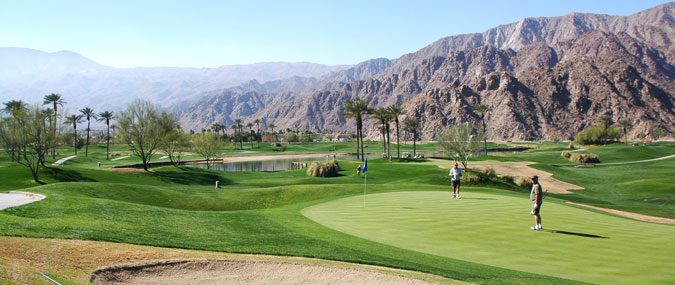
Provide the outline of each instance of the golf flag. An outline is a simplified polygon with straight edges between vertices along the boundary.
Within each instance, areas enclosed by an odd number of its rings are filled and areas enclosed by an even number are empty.
[[[364,167],[363,167],[362,171],[365,175],[364,184],[364,209],[365,207],[366,200],[366,196],[367,178],[367,172],[366,174],[367,168],[367,158],[366,158],[364,163]]]

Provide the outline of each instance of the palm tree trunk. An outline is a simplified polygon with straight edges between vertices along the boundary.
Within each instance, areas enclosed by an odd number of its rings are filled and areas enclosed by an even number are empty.
[[[357,142],[356,146],[356,150],[357,160],[360,159],[360,149],[359,151],[360,145],[360,140],[359,135],[360,133],[357,127],[356,141],[357,139],[356,144]]]
[[[414,144],[413,158],[416,154],[416,129],[413,129],[413,146]]]
[[[88,157],[88,147],[89,143],[90,129],[90,120],[88,119],[87,135],[86,140],[86,145],[85,156]]]
[[[109,147],[110,143],[109,145],[110,137],[110,127],[108,122],[107,127],[107,149],[106,160],[109,160]]]
[[[397,158],[400,158],[400,146],[399,129],[399,124],[397,119],[396,122],[396,127],[397,145]]]
[[[388,122],[386,126],[387,142],[387,153],[388,157],[391,156],[390,149],[390,129],[389,124]]]
[[[363,135],[362,128],[359,128],[359,135],[361,143],[361,159],[362,161],[365,160],[364,151],[364,146]]]
[[[76,156],[77,154],[77,130],[75,126],[74,127],[74,150]]]

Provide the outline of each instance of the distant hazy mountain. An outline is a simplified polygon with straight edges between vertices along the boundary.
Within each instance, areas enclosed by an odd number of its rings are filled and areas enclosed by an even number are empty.
[[[86,105],[99,109],[116,109],[122,107],[135,98],[140,97],[167,106],[178,100],[183,100],[203,92],[235,86],[253,80],[264,82],[289,78],[294,76],[311,77],[319,77],[329,73],[346,69],[351,66],[329,66],[305,62],[295,63],[262,63],[246,65],[232,65],[213,68],[140,67],[136,68],[116,68],[104,66],[73,52],[65,51],[50,53],[24,48],[0,48],[0,101],[19,99],[29,102],[42,102],[43,95],[60,92],[68,103],[67,108],[76,109]]]
[[[52,78],[60,75],[94,70],[105,69],[106,67],[76,53],[68,51],[62,51],[51,53],[25,48],[18,48],[10,47],[8,48],[0,48],[0,82],[30,82],[36,79],[43,79]]]
[[[477,103],[489,104],[493,109],[486,118],[493,129],[492,137],[502,139],[570,139],[578,130],[596,122],[599,116],[609,113],[615,120],[630,118],[635,124],[628,135],[635,137],[658,125],[675,133],[675,51],[671,39],[675,37],[675,3],[668,3],[626,17],[575,13],[553,18],[528,18],[518,22],[493,28],[483,33],[455,36],[444,38],[418,51],[394,60],[378,59],[367,61],[346,70],[325,75],[316,90],[290,96],[286,93],[258,94],[263,98],[283,98],[289,100],[257,105],[255,114],[222,110],[225,114],[211,111],[214,104],[201,104],[180,115],[185,128],[207,127],[216,122],[208,118],[241,118],[247,121],[260,119],[267,124],[274,123],[279,128],[355,130],[353,122],[342,119],[343,101],[357,96],[368,100],[372,107],[402,104],[409,116],[417,116],[422,122],[424,139],[432,139],[451,123],[459,121],[477,122],[479,118],[472,110]],[[373,139],[378,133],[372,120],[366,120],[366,130]],[[235,94],[228,94],[229,98],[236,98]]]

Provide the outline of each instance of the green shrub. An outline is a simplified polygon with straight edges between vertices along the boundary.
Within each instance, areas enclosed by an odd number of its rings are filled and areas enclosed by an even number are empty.
[[[494,169],[495,168],[489,167],[491,168],[487,168],[484,172],[488,177],[496,177],[496,173]]]
[[[532,183],[532,182],[529,178],[523,177],[519,179],[518,184],[519,185],[524,188],[529,189],[531,189],[533,184]]]
[[[515,177],[511,176],[506,175],[508,176],[503,176],[504,181],[508,183],[513,184],[514,182],[514,178]]]
[[[334,177],[338,176],[338,173],[340,169],[338,162],[335,159],[330,161],[319,161],[313,162],[307,170],[307,175],[317,177]]]
[[[572,155],[573,154],[568,151],[562,151],[561,154],[561,156],[567,159],[571,159],[570,158]]]
[[[465,182],[465,183],[470,184],[478,184],[487,181],[484,177],[479,174],[474,174],[473,173],[466,175]]]
[[[286,151],[287,147],[288,146],[284,145],[280,147],[279,150],[279,151],[283,152]]]
[[[581,131],[575,136],[574,143],[583,145],[592,144],[599,144],[608,141],[618,140],[621,135],[621,129],[615,126],[608,127],[606,133],[601,126],[597,125],[593,125]]]
[[[597,154],[587,153],[575,153],[569,158],[571,162],[580,163],[598,163],[600,162],[599,157]]]

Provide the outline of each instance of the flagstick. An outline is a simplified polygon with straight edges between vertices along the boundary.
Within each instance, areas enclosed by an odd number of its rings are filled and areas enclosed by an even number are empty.
[[[365,174],[364,185],[364,207],[365,209],[366,198],[366,194],[367,178],[367,173]]]

